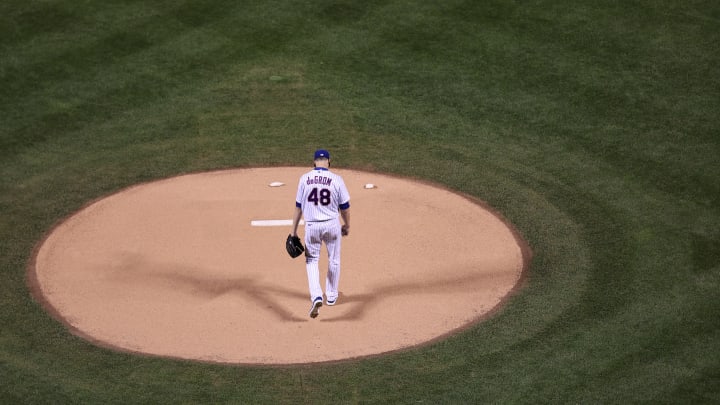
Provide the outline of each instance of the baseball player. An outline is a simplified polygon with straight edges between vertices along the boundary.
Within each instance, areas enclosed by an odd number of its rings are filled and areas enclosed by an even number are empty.
[[[297,237],[297,229],[302,216],[305,221],[305,241],[306,268],[312,305],[309,314],[311,318],[317,317],[319,309],[323,303],[323,295],[319,278],[319,268],[318,263],[321,247],[324,241],[326,246],[329,260],[325,291],[327,305],[335,305],[338,298],[338,287],[340,275],[341,237],[349,234],[350,222],[350,196],[342,177],[330,171],[330,153],[326,150],[320,149],[314,152],[314,169],[302,175],[299,180],[292,226],[292,235]],[[342,217],[344,225],[340,224],[339,217]]]

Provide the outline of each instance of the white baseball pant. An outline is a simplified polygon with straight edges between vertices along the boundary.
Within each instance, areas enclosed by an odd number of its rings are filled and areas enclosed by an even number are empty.
[[[311,301],[318,297],[322,297],[323,295],[320,283],[319,267],[318,263],[321,249],[323,242],[326,245],[328,254],[328,271],[326,277],[326,298],[331,301],[337,299],[340,273],[341,239],[342,241],[340,221],[337,219],[320,222],[306,222],[305,227],[306,268],[308,280]]]

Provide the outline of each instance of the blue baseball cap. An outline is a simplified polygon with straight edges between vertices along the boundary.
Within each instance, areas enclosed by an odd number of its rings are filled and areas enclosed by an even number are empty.
[[[314,160],[321,159],[321,158],[330,159],[330,154],[327,150],[321,149],[319,149],[315,151],[314,156]]]

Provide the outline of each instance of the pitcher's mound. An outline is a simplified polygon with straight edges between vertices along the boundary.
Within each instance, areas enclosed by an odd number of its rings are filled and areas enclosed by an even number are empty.
[[[405,179],[358,171],[334,170],[343,176],[351,195],[351,234],[342,240],[342,273],[338,303],[334,306],[323,305],[317,318],[307,316],[311,305],[303,257],[291,259],[283,248],[294,208],[297,180],[308,168],[284,167],[230,170],[187,175],[133,187],[90,204],[55,228],[38,249],[29,277],[36,297],[75,333],[102,346],[146,354],[224,363],[283,364],[322,362],[374,355],[416,346],[447,335],[478,321],[501,302],[520,280],[527,254],[523,243],[500,218],[475,201],[442,188]],[[328,268],[326,258],[322,257],[320,270]]]

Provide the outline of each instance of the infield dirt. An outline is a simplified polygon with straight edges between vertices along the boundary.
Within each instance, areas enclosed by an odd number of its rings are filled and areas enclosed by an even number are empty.
[[[333,169],[344,177],[351,195],[351,234],[342,241],[342,271],[338,305],[321,307],[318,319],[309,318],[310,301],[303,258],[290,259],[283,246],[291,226],[252,226],[251,221],[291,219],[298,177],[309,168],[277,167],[227,170],[186,175],[131,187],[90,204],[55,227],[39,246],[28,273],[34,296],[72,332],[101,346],[149,355],[237,364],[296,364],[334,361],[375,355],[406,349],[444,338],[479,321],[496,309],[518,284],[529,259],[529,250],[507,222],[480,202],[436,185],[375,173]],[[321,278],[327,265],[326,257],[321,258]],[[269,187],[272,182],[283,182],[285,186]],[[377,187],[366,190],[368,182]]]

